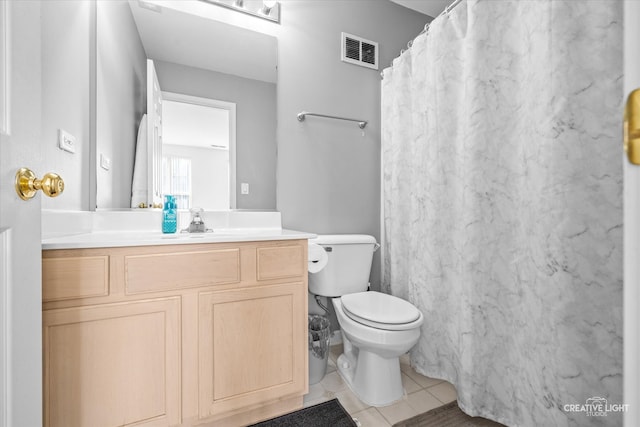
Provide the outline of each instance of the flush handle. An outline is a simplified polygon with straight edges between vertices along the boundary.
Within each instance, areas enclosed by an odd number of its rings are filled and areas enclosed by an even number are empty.
[[[38,179],[34,173],[29,168],[21,168],[16,172],[15,185],[16,191],[19,197],[24,200],[28,200],[34,197],[38,190],[42,190],[45,195],[49,197],[58,197],[64,190],[64,181],[59,175],[51,172],[45,174],[42,179]]]
[[[636,89],[629,94],[624,112],[624,150],[627,155],[629,162],[636,165],[640,165],[640,89]]]

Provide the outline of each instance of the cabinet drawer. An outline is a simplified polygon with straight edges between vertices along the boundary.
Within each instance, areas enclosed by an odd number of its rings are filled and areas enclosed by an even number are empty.
[[[46,258],[42,259],[43,295],[43,302],[102,296],[109,295],[109,256],[102,256]]]
[[[139,255],[125,255],[125,273],[126,293],[130,294],[220,284],[228,284],[240,282],[240,249],[221,249],[217,250],[171,253],[162,253]]]
[[[293,245],[289,246],[283,246],[261,247],[257,248],[257,280],[268,280],[302,276],[306,274],[305,263],[306,260],[305,247],[301,245]]]

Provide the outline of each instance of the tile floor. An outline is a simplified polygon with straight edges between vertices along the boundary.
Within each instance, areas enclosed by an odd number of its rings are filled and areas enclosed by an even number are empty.
[[[342,351],[342,344],[331,346],[331,351],[326,375],[321,382],[310,386],[309,392],[304,399],[304,406],[309,406],[337,398],[345,409],[359,422],[362,427],[389,427],[398,422],[412,417],[456,400],[457,395],[453,386],[447,382],[422,376],[414,371],[409,365],[408,355],[401,357],[401,366],[403,383],[406,393],[402,400],[390,406],[378,408],[368,406],[357,398],[343,381],[336,370],[336,360]]]

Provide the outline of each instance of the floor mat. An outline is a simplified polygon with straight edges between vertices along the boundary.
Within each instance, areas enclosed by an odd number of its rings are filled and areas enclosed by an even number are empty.
[[[357,427],[353,419],[342,406],[337,399],[328,401],[312,406],[262,422],[253,425],[253,427]]]

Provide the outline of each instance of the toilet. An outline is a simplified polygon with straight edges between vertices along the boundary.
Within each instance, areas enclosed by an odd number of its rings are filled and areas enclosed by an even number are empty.
[[[387,294],[367,290],[373,254],[379,247],[374,237],[366,235],[320,235],[315,239],[309,240],[310,245],[319,245],[327,254],[326,265],[318,271],[309,273],[309,293],[331,298],[342,334],[344,350],[337,360],[338,372],[361,401],[371,406],[386,406],[400,400],[404,393],[402,385],[399,357],[413,347],[419,339],[423,314],[409,302]]]

